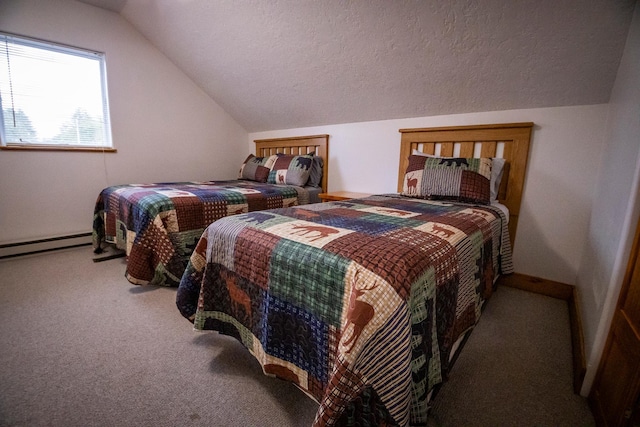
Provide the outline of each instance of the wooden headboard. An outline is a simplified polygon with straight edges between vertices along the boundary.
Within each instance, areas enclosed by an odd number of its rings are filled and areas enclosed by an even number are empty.
[[[322,192],[326,192],[328,179],[329,147],[328,141],[329,135],[324,134],[322,135],[304,136],[268,139],[254,140],[256,147],[256,156],[260,157],[273,155],[278,153],[294,155],[302,155],[314,152],[316,156],[322,157],[323,161],[323,172],[321,184]]]
[[[521,203],[528,158],[531,134],[533,122],[516,123],[428,128],[400,129],[401,137],[400,161],[398,179],[398,192],[402,192],[404,176],[412,150],[416,149],[425,153],[447,157],[500,157],[505,159],[505,167],[498,196],[498,200],[509,209],[509,229],[512,248],[514,243]]]

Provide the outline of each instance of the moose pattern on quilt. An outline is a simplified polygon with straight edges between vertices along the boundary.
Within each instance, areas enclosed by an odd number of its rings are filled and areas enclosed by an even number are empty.
[[[512,272],[510,243],[504,213],[490,206],[432,201],[386,195],[244,214],[219,220],[209,226],[198,243],[179,285],[176,302],[179,310],[199,330],[214,330],[238,338],[260,362],[264,372],[292,382],[320,403],[314,426],[350,425],[425,425],[428,409],[427,394],[446,379],[453,343],[477,323],[483,301],[491,295],[496,274]]]
[[[309,202],[308,190],[293,186],[283,186],[242,180],[220,181],[122,185],[105,188],[100,194],[95,205],[93,223],[93,246],[96,253],[100,252],[102,243],[113,243],[118,248],[126,251],[127,259],[126,277],[131,283],[141,285],[151,284],[177,287],[194,248],[206,227],[215,220],[226,216],[267,209],[288,207]]]

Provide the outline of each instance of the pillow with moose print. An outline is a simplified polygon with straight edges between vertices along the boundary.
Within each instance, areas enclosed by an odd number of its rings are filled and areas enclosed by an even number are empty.
[[[491,158],[441,158],[410,155],[404,179],[402,195],[412,197],[439,200],[446,200],[484,204],[490,204]]]
[[[283,184],[300,186],[304,186],[307,182],[310,175],[310,171],[313,159],[313,155],[278,155],[278,156],[273,165],[269,174],[267,182],[274,184]]]

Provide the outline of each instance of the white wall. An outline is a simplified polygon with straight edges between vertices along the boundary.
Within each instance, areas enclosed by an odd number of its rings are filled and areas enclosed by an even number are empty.
[[[235,178],[238,167],[247,154],[244,143],[248,133],[118,14],[70,0],[1,0],[0,5],[0,31],[8,32],[105,52],[107,60],[107,72],[113,141],[118,153],[29,152],[0,151],[0,244],[31,239],[91,231],[92,215],[95,201],[101,189],[109,185],[142,182],[203,180]]]
[[[587,245],[579,271],[578,278],[584,322],[586,351],[588,363],[582,394],[587,395],[591,387],[608,333],[627,265],[633,238],[640,213],[639,193],[640,189],[640,3],[637,3],[627,41],[610,100],[610,115],[607,123],[606,148],[596,192],[596,200],[592,212],[592,220],[589,228]]]
[[[534,121],[534,127],[527,175],[514,251],[514,264],[517,272],[570,284],[574,284],[585,244],[596,182],[604,145],[603,141],[608,105],[587,106],[503,111],[346,124],[254,133],[249,134],[249,147],[254,139],[325,133],[330,134],[329,190],[345,190],[375,193],[396,192],[399,161],[400,137],[399,129],[404,128]]]

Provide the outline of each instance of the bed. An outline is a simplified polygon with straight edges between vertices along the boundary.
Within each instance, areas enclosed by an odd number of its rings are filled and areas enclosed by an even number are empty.
[[[177,287],[195,246],[207,225],[222,217],[273,208],[286,207],[319,202],[318,194],[327,189],[328,161],[328,135],[306,136],[255,140],[256,154],[250,154],[242,164],[237,179],[224,181],[186,182],[118,185],[105,188],[100,193],[95,204],[93,223],[93,244],[96,261],[121,255],[127,257],[126,278],[135,285],[156,285]],[[105,253],[105,248],[113,249]]]
[[[235,337],[258,359],[265,373],[292,382],[320,404],[313,426],[344,425],[426,425],[430,399],[447,377],[463,342],[479,319],[484,304],[494,291],[499,275],[512,273],[511,244],[515,235],[533,123],[508,124],[401,130],[398,193],[251,213],[224,218],[210,225],[200,239],[177,289],[176,304],[182,315],[194,323],[195,330],[212,330]],[[502,164],[502,180],[490,173],[499,168]]]

